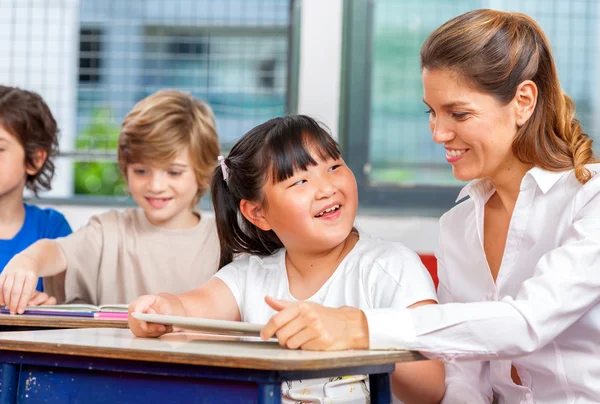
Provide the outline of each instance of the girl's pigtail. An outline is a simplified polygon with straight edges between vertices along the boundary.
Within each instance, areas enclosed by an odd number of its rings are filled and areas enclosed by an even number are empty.
[[[233,255],[236,250],[236,242],[235,235],[242,231],[239,226],[238,219],[238,205],[225,180],[221,166],[218,166],[214,171],[211,183],[211,189],[212,201],[215,213],[216,223],[220,246],[220,258],[219,269],[233,261]]]

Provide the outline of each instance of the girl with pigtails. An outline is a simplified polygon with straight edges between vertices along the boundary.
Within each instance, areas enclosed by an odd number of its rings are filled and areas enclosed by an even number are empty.
[[[311,319],[313,327],[281,327],[275,335],[282,346],[293,349],[311,349],[323,342],[319,329],[332,324],[343,334],[347,328],[346,321],[356,327],[363,319],[360,310],[405,308],[436,303],[436,294],[431,278],[417,255],[401,244],[372,239],[356,231],[354,224],[358,203],[358,193],[354,175],[343,160],[337,144],[323,127],[309,117],[299,115],[273,119],[254,128],[239,140],[226,158],[219,157],[220,164],[214,173],[211,189],[221,250],[220,271],[201,288],[179,295],[166,294],[142,296],[130,305],[130,312],[155,313],[266,324],[276,312],[292,304],[298,305],[300,316]],[[318,403],[327,402],[364,403],[369,401],[368,378],[365,374],[339,378],[293,381],[282,384],[283,403]],[[392,376],[393,393],[401,402],[419,404],[438,403],[444,394],[444,366],[437,360],[398,364]],[[157,337],[171,330],[163,325],[142,322],[130,316],[129,323],[134,335],[144,337]],[[341,322],[329,317],[339,309],[349,314]]]

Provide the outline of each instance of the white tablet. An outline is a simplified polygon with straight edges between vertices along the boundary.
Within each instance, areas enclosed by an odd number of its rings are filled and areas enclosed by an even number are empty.
[[[199,318],[167,315],[139,313],[134,312],[131,315],[138,320],[165,325],[171,325],[182,329],[232,335],[258,336],[263,325],[254,324],[243,322],[219,320]]]

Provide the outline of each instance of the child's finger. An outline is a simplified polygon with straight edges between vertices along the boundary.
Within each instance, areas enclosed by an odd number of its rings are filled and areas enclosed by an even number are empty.
[[[276,336],[279,343],[282,347],[289,347],[288,341],[297,334],[306,328],[306,324],[301,321],[299,317],[297,317],[276,331]]]
[[[3,293],[5,281],[6,281],[6,275],[4,274],[0,274],[0,306],[4,306],[5,304],[4,293]]]
[[[276,299],[269,296],[265,296],[265,302],[272,308],[277,311],[280,311],[288,307],[294,303]]]
[[[35,306],[40,305],[46,302],[49,298],[49,296],[44,292],[35,293],[35,291],[34,291],[32,296],[31,296],[29,301],[27,303],[28,306]]]
[[[147,312],[148,308],[152,306],[156,300],[156,296],[151,295],[149,296],[143,296],[137,299],[129,305],[128,311],[131,313],[132,312],[144,313]]]
[[[157,299],[157,296],[153,295],[152,296],[148,296],[147,298],[143,300],[143,305],[141,305],[140,309],[141,309],[143,313],[147,313],[149,309],[153,308],[152,307],[155,303]]]
[[[165,325],[152,323],[144,322],[145,328],[140,327],[142,333],[134,333],[138,336],[143,337],[157,337],[162,335],[169,331]]]
[[[25,275],[19,273],[15,275],[13,284],[10,293],[10,301],[9,306],[11,314],[17,313],[19,303],[22,293],[25,280]]]
[[[4,304],[9,308],[10,302],[10,295],[14,281],[14,275],[13,277],[12,275],[7,277],[4,283],[2,291],[3,296],[4,300]]]
[[[161,324],[152,323],[151,325],[150,323],[149,331],[154,334],[161,334],[166,332],[166,326]]]
[[[149,324],[145,321],[142,321],[136,320],[140,322],[139,323],[140,329],[141,329],[145,332],[147,332],[149,328]]]
[[[21,293],[20,299],[17,305],[17,311],[20,315],[24,312],[26,305],[34,291],[37,284],[37,279],[32,276],[26,276],[24,280],[23,287]],[[45,300],[48,296],[47,294],[42,292],[43,293],[39,293],[37,297],[41,297]]]
[[[293,305],[275,314],[269,321],[262,329],[260,335],[263,340],[266,340],[274,336],[279,329],[283,327],[291,321],[295,319],[299,315],[298,305]]]
[[[152,330],[154,334],[154,336],[159,336],[173,331],[173,327],[161,324],[153,324],[151,325],[155,327]]]
[[[290,349],[297,349],[301,348],[305,350],[319,350],[317,346],[314,343],[318,340],[321,335],[313,328],[307,327],[302,330],[298,333],[289,338],[287,342],[287,347]]]
[[[156,314],[170,315],[172,312],[171,305],[167,299],[161,297],[157,297],[156,301],[155,302],[151,308],[155,311],[155,315]]]

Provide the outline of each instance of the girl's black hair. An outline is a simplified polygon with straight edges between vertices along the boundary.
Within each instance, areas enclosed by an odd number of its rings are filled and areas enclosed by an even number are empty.
[[[211,191],[221,249],[220,258],[220,268],[231,262],[235,254],[245,253],[256,255],[270,255],[284,246],[273,231],[264,231],[252,224],[240,213],[240,203],[242,199],[259,202],[264,205],[263,186],[270,177],[275,184],[291,177],[296,170],[307,170],[308,166],[314,166],[319,163],[311,156],[311,152],[323,160],[338,159],[342,156],[338,145],[323,125],[308,116],[300,115],[293,115],[272,119],[250,130],[234,145],[224,162],[228,170],[228,178],[225,182],[221,166],[216,168],[212,178]]]

